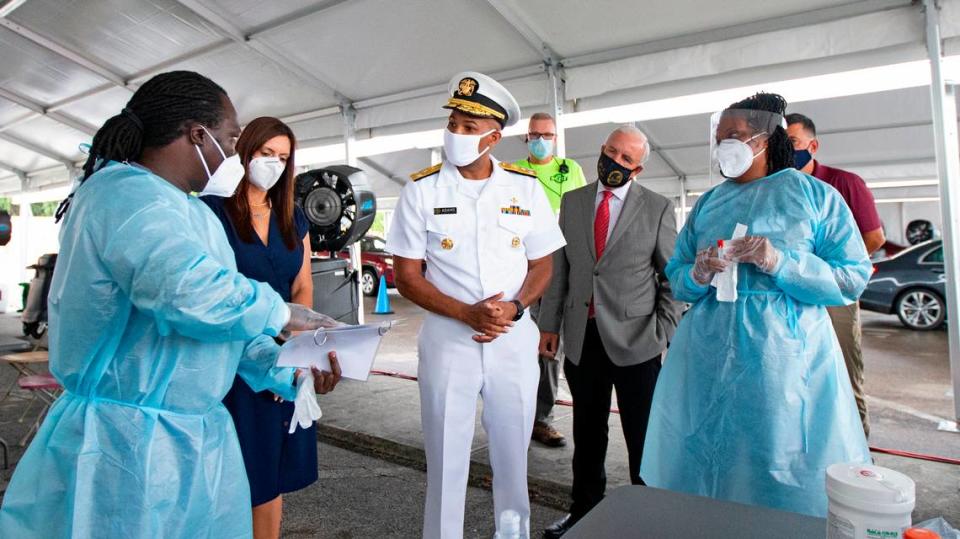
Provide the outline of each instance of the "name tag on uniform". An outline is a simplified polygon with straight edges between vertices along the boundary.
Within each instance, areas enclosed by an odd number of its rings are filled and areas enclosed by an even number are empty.
[[[457,214],[457,207],[440,207],[433,210],[434,215],[442,215]]]

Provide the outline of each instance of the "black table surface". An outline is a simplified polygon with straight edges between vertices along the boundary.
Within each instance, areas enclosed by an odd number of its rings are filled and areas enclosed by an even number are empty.
[[[826,534],[826,519],[794,513],[747,505],[641,486],[624,486],[612,491],[565,535],[563,539],[643,538],[662,539],[729,539],[766,538],[793,539],[824,538]]]

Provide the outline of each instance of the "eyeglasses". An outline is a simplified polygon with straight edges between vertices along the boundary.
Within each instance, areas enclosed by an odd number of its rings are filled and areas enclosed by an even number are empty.
[[[552,140],[556,137],[556,133],[546,133],[532,132],[528,132],[527,136],[529,140],[539,139]]]

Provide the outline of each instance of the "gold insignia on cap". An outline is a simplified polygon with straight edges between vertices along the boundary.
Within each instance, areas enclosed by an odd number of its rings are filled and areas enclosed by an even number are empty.
[[[480,117],[489,118],[494,118],[503,120],[507,117],[504,114],[484,105],[470,101],[465,100],[452,97],[449,99],[445,108],[459,110],[468,114]],[[457,95],[460,95],[458,90]]]
[[[514,248],[519,248],[521,244],[521,240],[518,236],[514,236],[511,242],[511,246]]]
[[[450,250],[453,248],[454,244],[453,240],[448,237],[446,237],[441,240],[440,244],[442,249],[446,250]]]
[[[467,77],[460,80],[458,87],[457,94],[462,96],[469,97],[473,95],[477,90],[479,85],[476,79],[469,77]]]

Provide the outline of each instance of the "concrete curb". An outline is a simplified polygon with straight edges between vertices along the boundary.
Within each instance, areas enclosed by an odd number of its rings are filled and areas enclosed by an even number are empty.
[[[362,454],[422,471],[426,470],[425,452],[422,448],[400,443],[387,439],[334,426],[320,422],[317,429],[318,439],[325,443]],[[563,511],[569,508],[570,501],[570,485],[528,475],[528,488],[531,502]],[[488,464],[470,461],[469,485],[490,490],[492,486],[492,470]]]

